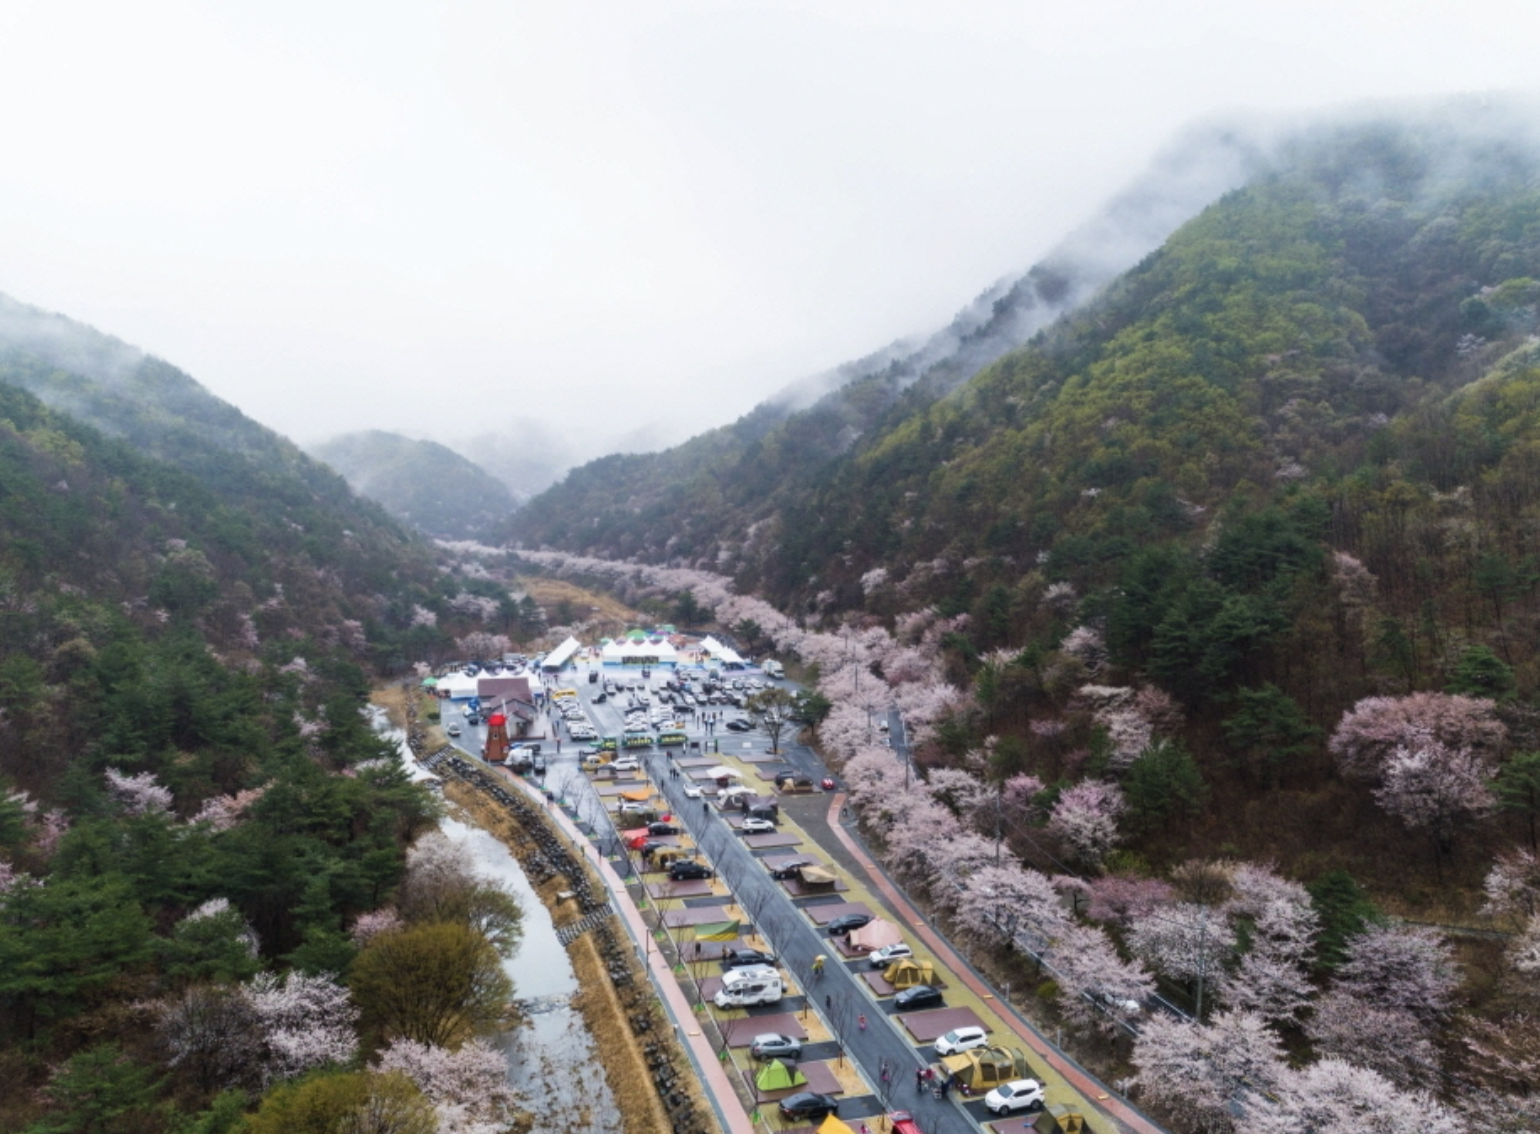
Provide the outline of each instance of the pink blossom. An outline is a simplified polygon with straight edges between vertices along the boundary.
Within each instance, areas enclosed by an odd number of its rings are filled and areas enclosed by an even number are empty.
[[[1061,652],[1077,659],[1085,666],[1087,671],[1093,674],[1100,670],[1107,660],[1107,649],[1101,634],[1093,628],[1082,625],[1074,628],[1063,640],[1059,646]]]
[[[1137,918],[1144,917],[1170,901],[1173,892],[1171,886],[1163,880],[1133,878],[1115,875],[1088,881],[1083,885],[1090,892],[1090,904],[1085,914],[1091,919],[1126,926]]]
[[[1084,1030],[1097,1030],[1110,1036],[1142,1014],[1141,1006],[1155,991],[1154,979],[1140,962],[1122,960],[1105,933],[1093,927],[1068,923],[1059,930],[1048,951],[1047,959],[1053,970],[1058,984],[1058,1000],[1065,1017],[1074,1025]]]
[[[1382,807],[1414,830],[1426,830],[1446,850],[1460,826],[1490,815],[1498,803],[1489,785],[1497,769],[1486,755],[1470,748],[1452,748],[1431,739],[1423,739],[1412,747],[1397,747],[1382,765],[1382,783],[1373,794]]]
[[[262,1032],[262,1051],[259,1057],[259,1074],[264,1084],[293,1077],[328,1063],[346,1063],[355,1056],[357,1041],[355,1031],[358,1012],[349,999],[347,990],[327,975],[308,976],[295,971],[279,977],[269,973],[259,974],[244,987]]]
[[[51,809],[43,815],[38,825],[35,837],[35,848],[45,856],[52,856],[60,842],[71,826],[71,821],[62,809]]]
[[[278,668],[278,672],[288,674],[295,674],[307,680],[311,678],[310,669],[308,663],[303,657],[296,656],[288,663]]]
[[[1212,908],[1184,902],[1175,902],[1134,918],[1128,933],[1128,947],[1160,974],[1191,985],[1202,979],[1209,993],[1220,992],[1227,974],[1222,964],[1232,954],[1236,944],[1235,932],[1223,915]]]
[[[1440,1060],[1429,1025],[1408,1011],[1371,1003],[1341,989],[1331,989],[1317,999],[1304,1029],[1321,1056],[1334,1056],[1374,1070],[1405,1087],[1428,1086],[1436,1081]]]
[[[1529,918],[1524,928],[1514,940],[1508,951],[1508,962],[1514,970],[1532,977],[1540,976],[1540,912]]]
[[[153,773],[146,772],[130,776],[114,768],[108,768],[105,773],[109,791],[129,815],[136,816],[169,813],[173,800],[172,793],[157,783]]]
[[[1285,1071],[1266,1087],[1251,1086],[1239,1134],[1363,1134],[1371,1129],[1376,1134],[1466,1134],[1466,1124],[1429,1094],[1404,1089],[1366,1068],[1356,1067],[1339,1059],[1327,1058],[1298,1071]]]
[[[420,605],[414,605],[410,624],[412,628],[425,627],[437,627],[437,615],[432,611]]]
[[[1071,850],[1075,858],[1085,865],[1096,869],[1120,839],[1116,823],[1126,807],[1121,792],[1115,785],[1087,779],[1061,793],[1048,822],[1048,830],[1062,840]]]
[[[1347,942],[1348,959],[1338,968],[1335,986],[1375,1006],[1402,1009],[1424,1020],[1442,1017],[1451,1007],[1453,994],[1461,981],[1451,951],[1434,930],[1408,925],[1375,925]]]
[[[193,820],[194,823],[208,823],[216,832],[232,829],[244,816],[247,809],[263,796],[266,790],[264,786],[239,792],[233,795],[213,797],[206,801]]]
[[[1453,749],[1467,749],[1484,758],[1494,758],[1506,741],[1506,727],[1494,716],[1495,704],[1491,700],[1421,691],[1404,697],[1373,697],[1361,700],[1340,721],[1328,744],[1344,775],[1367,779],[1380,779],[1385,765],[1398,749],[1432,741]]]
[[[378,1067],[381,1072],[401,1072],[410,1077],[437,1110],[440,1134],[503,1134],[518,1118],[519,1095],[510,1082],[506,1057],[481,1039],[470,1040],[456,1051],[398,1038],[380,1054]]]
[[[1251,946],[1226,984],[1224,994],[1225,1002],[1235,1008],[1254,1012],[1271,1021],[1289,1021],[1305,1008],[1313,990],[1308,973],[1319,923],[1318,917],[1310,904],[1270,898],[1253,918]]]
[[[1229,1134],[1240,1129],[1232,1102],[1252,1092],[1262,1095],[1275,1089],[1286,1075],[1282,1044],[1260,1016],[1242,1012],[1218,1013],[1209,1027],[1155,1014],[1147,1020],[1136,1043],[1133,1056],[1143,1094],[1190,1127],[1213,1134]]]
[[[456,647],[464,657],[470,659],[499,659],[513,648],[511,641],[506,635],[477,631],[456,639]]]
[[[1056,891],[1046,876],[1007,859],[1000,865],[975,865],[962,881],[955,904],[955,918],[960,930],[986,947],[1024,941],[1035,949],[1045,948],[1049,939],[1061,930],[1066,921],[1066,914]],[[932,890],[941,888],[939,881]]]
[[[394,907],[382,907],[382,908],[359,915],[350,930],[350,937],[355,945],[361,947],[380,934],[394,931],[404,924]]]

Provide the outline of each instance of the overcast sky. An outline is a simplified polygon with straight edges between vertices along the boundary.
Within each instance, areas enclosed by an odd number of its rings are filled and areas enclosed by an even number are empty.
[[[1540,11],[1533,2],[1036,0],[1010,2],[558,0],[199,3],[0,0],[0,292],[93,324],[173,362],[254,417],[303,442],[358,428],[386,428],[447,441],[526,415],[603,444],[633,430],[665,443],[733,418],[782,385],[910,334],[934,329],[994,279],[1024,269],[1133,175],[1184,124],[1221,112],[1309,108],[1364,99],[1534,87]]]

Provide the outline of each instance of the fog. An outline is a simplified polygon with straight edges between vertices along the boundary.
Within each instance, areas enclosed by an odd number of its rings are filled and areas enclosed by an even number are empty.
[[[0,175],[0,293],[79,319],[177,365],[255,418],[303,442],[370,427],[439,440],[517,478],[521,448],[529,465],[667,444],[737,416],[771,394],[904,339],[916,348],[998,281],[1016,277],[1076,232],[1084,255],[1115,267],[1135,249],[1095,225],[1120,214],[1118,232],[1155,240],[1186,197],[1109,202],[1197,122],[1278,120],[1362,101],[1529,87],[1540,12],[1522,3],[1207,2],[741,3],[722,1],[308,4],[79,3],[8,4],[0,14],[0,91],[6,102]],[[1228,172],[1186,169],[1204,192]]]

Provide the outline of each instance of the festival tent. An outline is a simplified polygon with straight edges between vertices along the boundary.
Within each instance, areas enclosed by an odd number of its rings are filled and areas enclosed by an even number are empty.
[[[786,1060],[771,1059],[755,1078],[755,1085],[761,1091],[771,1091],[788,1089],[804,1085],[808,1082],[806,1076],[793,1064]]]
[[[902,933],[896,925],[884,919],[875,919],[866,925],[852,932],[849,936],[849,944],[853,950],[868,952],[890,944],[896,944],[902,941]]]
[[[436,688],[441,697],[446,695],[452,700],[461,700],[476,697],[478,692],[478,679],[457,671],[447,675],[440,680]]]
[[[735,778],[743,779],[743,773],[726,766],[718,766],[707,770],[707,776],[712,779]]]
[[[843,1122],[831,1112],[817,1128],[817,1134],[855,1134],[851,1127]]]

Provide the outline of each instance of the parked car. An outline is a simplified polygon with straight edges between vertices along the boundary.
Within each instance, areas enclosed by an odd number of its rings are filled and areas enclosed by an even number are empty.
[[[744,834],[755,834],[772,833],[776,831],[776,824],[767,818],[751,817],[743,820],[740,830]]]
[[[985,1097],[985,1108],[995,1115],[1002,1115],[1013,1111],[1042,1108],[1044,1101],[1043,1087],[1035,1080],[1029,1079],[1022,1079],[1005,1083],[992,1090]]]
[[[918,985],[902,991],[895,997],[895,1005],[899,1011],[908,1011],[943,1006],[943,997],[941,991],[929,985]]]
[[[873,919],[873,915],[869,914],[852,913],[836,917],[828,923],[827,930],[832,935],[843,935],[865,926]]]
[[[667,822],[655,822],[648,825],[648,834],[656,836],[665,836],[676,835],[680,833],[680,829],[677,825]]]
[[[775,956],[771,953],[755,949],[729,949],[724,952],[722,959],[722,965],[724,969],[740,968],[752,965],[773,965],[777,962]]]
[[[938,1057],[953,1055],[984,1045],[987,1041],[987,1034],[983,1027],[969,1026],[949,1031],[935,1041],[935,1052]]]
[[[780,1114],[786,1119],[805,1122],[812,1121],[821,1121],[829,1115],[838,1113],[838,1101],[831,1096],[815,1092],[799,1092],[781,1100],[779,1104]]]
[[[798,859],[775,868],[769,872],[773,880],[783,880],[794,877],[799,873],[802,867],[814,864],[812,859]]]
[[[669,876],[671,881],[706,879],[713,877],[713,870],[701,862],[688,860],[677,862],[670,867]]]
[[[875,949],[868,957],[873,968],[885,968],[897,960],[913,957],[913,952],[909,944],[899,942]]]
[[[755,1059],[766,1060],[777,1058],[800,1059],[803,1048],[802,1042],[792,1037],[777,1033],[767,1033],[755,1036],[750,1045],[750,1053]]]
[[[451,737],[458,737],[461,735],[462,731],[458,723],[451,723],[447,728],[447,734]]]
[[[729,731],[740,732],[744,732],[751,731],[754,727],[751,721],[741,718],[735,718],[726,722],[725,726]]]
[[[613,762],[612,766],[615,771],[636,771],[640,770],[640,762],[635,756],[622,756]]]

